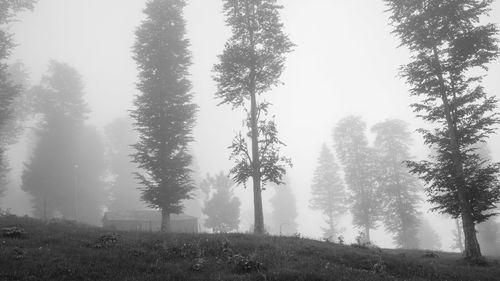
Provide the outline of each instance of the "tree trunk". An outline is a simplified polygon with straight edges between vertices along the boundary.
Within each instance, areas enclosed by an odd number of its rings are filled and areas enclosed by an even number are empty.
[[[161,220],[161,232],[165,232],[167,233],[171,232],[170,215],[165,209],[162,209],[161,212],[162,217]]]
[[[251,60],[249,78],[249,91],[251,102],[251,108],[250,112],[252,152],[252,167],[253,171],[252,176],[253,182],[254,204],[254,234],[262,235],[265,233],[262,200],[262,196],[260,164],[260,160],[258,140],[259,140],[258,123],[257,117],[258,113],[256,95],[256,69],[254,33],[254,6],[249,7],[249,2],[246,2],[247,15],[250,17],[249,24],[250,56]]]
[[[367,240],[362,243],[371,243],[370,232],[370,228],[367,224],[365,227],[365,238],[363,239]]]
[[[451,105],[450,107],[440,61],[438,55],[436,46],[433,51],[437,66],[437,75],[440,82],[441,94],[448,130],[448,134],[450,139],[450,146],[453,165],[453,169],[458,196],[464,234],[464,255],[466,259],[471,259],[478,258],[482,256],[476,233],[474,220],[472,214],[472,207],[468,199],[467,192],[467,186],[463,169],[463,164],[460,150],[457,129],[452,114]]]

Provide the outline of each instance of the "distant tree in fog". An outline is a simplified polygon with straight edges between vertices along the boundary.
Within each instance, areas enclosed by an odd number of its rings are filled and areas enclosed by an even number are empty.
[[[239,199],[235,197],[232,190],[234,183],[224,172],[221,172],[214,177],[207,175],[207,178],[201,183],[202,189],[207,193],[207,200],[205,201],[205,205],[202,211],[208,217],[205,221],[205,227],[211,229],[215,232],[226,232],[235,231],[239,229],[240,207],[241,203]]]
[[[133,129],[132,120],[124,117],[113,121],[105,127],[105,134],[107,141],[107,151],[106,155],[108,168],[111,175],[111,182],[110,196],[108,206],[109,210],[129,210],[144,209],[145,205],[141,202],[138,183],[133,174],[137,171],[137,165],[133,162],[130,156],[134,151],[131,145],[137,142],[138,138],[138,134]]]
[[[462,253],[464,252],[463,230],[463,229],[462,225],[459,219],[454,219],[456,228],[453,231],[453,243],[451,247],[452,249],[459,250],[461,254]]]
[[[489,220],[482,223],[478,225],[477,229],[478,233],[478,240],[482,247],[484,254],[490,256],[495,256],[500,257],[500,223],[497,219],[493,218]]]
[[[275,233],[292,235],[298,232],[298,225],[296,221],[298,214],[296,200],[289,181],[287,176],[284,178],[284,184],[275,188],[275,194],[271,197],[270,202],[273,209],[271,214],[272,224],[272,228]]]
[[[393,240],[398,247],[409,249],[418,248],[418,242],[415,234],[419,224],[419,213],[417,209],[421,199],[419,193],[422,187],[418,179],[410,173],[405,161],[410,160],[409,147],[411,140],[411,136],[406,123],[400,120],[393,119],[379,123],[372,127],[372,131],[376,134],[374,145],[377,155],[377,161],[378,173],[377,178],[383,199],[383,221],[386,229],[393,234]]]
[[[342,164],[347,185],[351,192],[351,204],[350,208],[353,216],[353,224],[358,227],[362,228],[367,240],[370,241],[370,230],[376,228],[378,223],[382,217],[382,205],[383,201],[377,181],[377,171],[376,155],[373,149],[369,147],[366,135],[366,124],[358,117],[352,115],[341,120],[334,129],[333,136],[336,152]]]
[[[401,39],[402,45],[408,47],[412,56],[412,61],[402,69],[403,76],[411,86],[411,95],[422,98],[412,106],[417,115],[434,126],[431,130],[420,129],[427,145],[437,151],[436,156],[431,156],[429,161],[416,162],[411,165],[412,171],[423,179],[427,185],[426,190],[431,202],[437,206],[433,209],[450,215],[454,218],[461,218],[464,232],[465,249],[464,254],[466,259],[475,259],[482,256],[476,233],[475,225],[485,221],[494,214],[490,211],[500,200],[500,187],[498,180],[500,165],[492,163],[486,164],[475,148],[478,144],[486,141],[500,122],[499,116],[495,111],[498,102],[494,95],[487,95],[481,85],[482,76],[478,75],[477,70],[486,69],[487,65],[498,57],[498,27],[493,24],[486,24],[480,19],[489,13],[492,1],[471,0],[467,1],[431,1],[417,0],[411,1],[385,0],[391,14],[391,23],[395,28],[394,32]]]
[[[433,250],[441,250],[442,246],[441,240],[439,235],[434,229],[428,220],[422,220],[419,226],[417,233],[417,237],[420,249]]]
[[[170,214],[180,214],[183,210],[183,200],[191,198],[190,194],[194,187],[190,167],[193,158],[188,151],[188,144],[193,140],[192,131],[195,121],[196,105],[192,103],[191,83],[188,79],[188,69],[191,64],[191,58],[188,48],[189,42],[185,37],[186,31],[183,13],[185,1],[181,0],[149,0],[144,11],[146,18],[136,32],[136,42],[134,46],[134,58],[139,68],[139,80],[137,87],[141,93],[136,96],[134,103],[135,107],[131,115],[135,121],[134,126],[140,136],[139,140],[134,146],[136,152],[132,155],[140,170],[136,174],[141,186],[142,198],[150,207],[160,209],[162,214],[161,231],[170,232]]]
[[[95,224],[99,223],[101,219],[101,209],[104,202],[104,185],[103,178],[105,170],[104,159],[104,150],[101,135],[94,129],[83,125],[88,111],[83,99],[83,85],[80,76],[76,70],[65,64],[52,61],[47,75],[43,77],[41,84],[32,90],[34,97],[35,109],[39,119],[35,131],[35,145],[31,158],[26,165],[22,177],[22,189],[32,196],[35,215],[44,218],[59,216]]]
[[[335,162],[334,156],[325,143],[323,144],[315,171],[314,170],[310,203],[310,207],[314,210],[320,210],[324,214],[327,227],[323,229],[324,237],[329,238],[337,238],[339,231],[337,228],[339,218],[347,212],[345,186],[339,174],[340,172],[340,168]]]
[[[283,176],[286,172],[286,166],[290,164],[290,160],[280,155],[280,147],[284,144],[278,139],[276,125],[273,118],[268,117],[270,104],[264,100],[258,101],[258,96],[268,91],[279,83],[279,79],[284,69],[285,54],[291,51],[293,45],[283,31],[283,25],[280,20],[279,12],[282,7],[278,5],[276,0],[263,0],[259,1],[247,0],[224,0],[224,10],[227,25],[231,28],[232,34],[225,46],[223,53],[219,57],[220,63],[214,66],[214,78],[218,85],[216,96],[222,100],[220,104],[230,104],[233,108],[244,107],[248,117],[245,121],[247,133],[239,133],[233,141],[231,159],[235,160],[236,165],[231,171],[237,184],[245,184],[251,177],[253,181],[254,207],[254,233],[259,234],[265,234],[262,204],[262,190],[266,183],[281,184]]]
[[[8,33],[8,24],[14,20],[17,13],[26,10],[32,10],[36,1],[34,0],[20,0],[16,1],[8,0],[0,0],[0,197],[2,197],[5,190],[5,177],[8,167],[5,157],[6,146],[10,141],[11,131],[8,125],[11,120],[15,118],[13,104],[23,90],[22,85],[17,84],[9,72],[8,60],[10,56],[11,52],[15,45],[12,34]]]

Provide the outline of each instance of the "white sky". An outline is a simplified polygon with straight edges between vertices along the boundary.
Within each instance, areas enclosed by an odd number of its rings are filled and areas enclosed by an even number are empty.
[[[410,122],[412,130],[421,125],[408,106],[411,102],[404,81],[397,77],[399,66],[408,61],[408,52],[397,48],[399,41],[390,34],[391,30],[382,0],[283,0],[282,18],[290,38],[297,46],[289,56],[286,70],[282,78],[284,85],[265,95],[273,102],[281,137],[287,145],[285,152],[293,159],[294,168],[290,171],[292,186],[298,200],[300,232],[312,237],[320,237],[321,215],[308,209],[311,179],[322,142],[332,145],[331,130],[339,119],[350,114],[361,115],[370,126],[387,118],[399,118]],[[69,63],[81,73],[86,84],[87,100],[92,110],[90,122],[101,127],[115,118],[127,114],[135,94],[136,68],[131,56],[131,48],[135,39],[134,31],[143,17],[144,0],[40,0],[33,13],[24,13],[12,28],[18,45],[13,54],[13,60],[18,59],[24,62],[30,71],[33,83],[37,83],[51,59]],[[226,148],[241,125],[241,112],[231,112],[229,106],[217,107],[214,98],[215,88],[211,71],[229,34],[221,14],[222,0],[187,0],[188,4],[185,13],[193,58],[192,74],[193,90],[200,108],[193,147],[197,164],[202,175],[229,169],[232,164],[228,159],[229,152]],[[500,96],[500,61],[493,64],[485,84],[487,90]],[[434,227],[443,235],[450,235],[453,225],[446,219],[433,216]],[[388,236],[379,230],[373,239],[382,246],[390,246]],[[491,21],[500,23],[500,2],[494,3]],[[490,145],[498,161],[500,153],[499,137],[495,137]],[[422,154],[421,137],[415,134],[414,154]],[[238,191],[241,197],[251,198],[251,190]],[[445,250],[451,243],[451,238],[442,238]],[[245,199],[243,208],[251,208],[250,201]],[[353,231],[348,227],[347,238]],[[271,197],[271,193],[264,195],[266,199]]]

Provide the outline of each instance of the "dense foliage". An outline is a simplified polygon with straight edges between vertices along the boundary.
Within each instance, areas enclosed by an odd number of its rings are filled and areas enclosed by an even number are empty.
[[[427,161],[411,163],[412,171],[420,176],[427,184],[427,193],[436,210],[462,219],[465,242],[465,256],[470,259],[482,256],[476,236],[475,224],[487,220],[492,214],[489,210],[493,209],[495,203],[500,201],[499,165],[495,163],[486,163],[476,150],[479,143],[484,142],[500,122],[499,117],[495,110],[497,106],[496,98],[487,94],[481,84],[482,76],[478,76],[478,70],[486,69],[488,64],[498,57],[498,28],[493,24],[483,24],[480,19],[488,13],[492,0],[453,0],[439,1],[417,0],[413,1],[385,0],[391,14],[391,21],[394,27],[394,32],[411,52],[413,60],[402,69],[403,76],[411,86],[410,94],[420,99],[412,106],[419,117],[433,125],[433,129],[420,129],[425,141],[436,153]]]
[[[194,187],[190,168],[192,157],[188,150],[188,144],[193,140],[191,132],[195,122],[196,105],[192,103],[191,83],[188,79],[188,68],[191,63],[190,54],[188,50],[189,42],[185,37],[186,30],[183,15],[183,9],[186,3],[182,0],[150,0],[144,11],[146,18],[136,32],[136,42],[133,49],[134,55],[139,71],[139,81],[137,86],[141,94],[136,96],[132,113],[135,122],[134,127],[139,133],[139,140],[134,146],[136,151],[133,156],[141,172],[136,173],[142,190],[142,198],[150,207],[160,209],[162,213],[162,231],[169,231],[170,225],[169,214],[177,214],[182,212],[183,208],[182,201],[190,198],[190,193]]]

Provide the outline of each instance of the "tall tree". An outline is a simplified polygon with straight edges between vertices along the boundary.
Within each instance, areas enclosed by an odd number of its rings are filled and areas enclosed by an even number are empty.
[[[377,168],[374,150],[368,146],[368,141],[366,135],[366,124],[358,117],[352,115],[341,120],[334,129],[333,136],[336,152],[344,169],[345,180],[351,192],[351,212],[353,216],[353,224],[363,229],[367,241],[370,241],[370,230],[376,228],[382,214],[382,198],[377,183]]]
[[[35,0],[21,0],[17,1],[7,0],[0,0],[0,198],[5,190],[4,178],[8,167],[5,157],[5,145],[8,144],[11,135],[8,126],[9,120],[13,118],[13,110],[12,106],[17,97],[21,93],[23,85],[16,84],[13,78],[10,74],[8,62],[12,49],[15,45],[12,34],[9,33],[8,24],[13,21],[17,13],[26,10],[30,10],[34,8]]]
[[[135,121],[134,126],[140,136],[139,140],[133,147],[137,150],[133,156],[140,170],[136,175],[142,187],[142,198],[150,207],[160,209],[162,216],[161,231],[170,232],[170,214],[182,213],[183,207],[182,201],[190,198],[190,192],[195,188],[190,173],[190,166],[192,158],[188,151],[188,144],[193,140],[192,131],[195,121],[196,105],[192,103],[191,83],[188,79],[188,68],[191,63],[190,53],[188,50],[189,42],[185,37],[185,21],[183,17],[184,0],[149,0],[144,11],[146,18],[136,32],[136,42],[134,46],[134,58],[139,68],[139,80],[137,87],[141,93],[135,99],[135,107],[131,115]]]
[[[279,79],[284,69],[285,59],[285,54],[291,51],[293,45],[283,31],[283,25],[280,19],[279,12],[282,7],[276,4],[277,0],[224,0],[224,10],[227,25],[231,27],[232,35],[226,44],[223,54],[219,56],[220,63],[214,66],[214,78],[218,85],[217,97],[222,100],[221,104],[230,104],[233,108],[244,107],[248,115],[246,122],[248,132],[245,137],[240,133],[235,139],[231,147],[236,166],[231,171],[237,184],[244,184],[251,177],[253,181],[254,207],[254,233],[259,234],[264,234],[264,221],[262,203],[262,194],[263,186],[268,182],[280,184],[283,176],[286,172],[285,166],[290,164],[290,160],[279,155],[279,146],[283,144],[277,137],[277,131],[275,122],[266,118],[268,113],[269,103],[257,100],[258,96],[268,91],[279,83]],[[246,138],[250,139],[250,149],[247,143]],[[250,103],[248,110],[246,103]]]
[[[347,211],[345,186],[339,174],[340,170],[338,166],[335,162],[334,157],[332,153],[325,143],[323,144],[316,169],[313,176],[313,182],[311,187],[312,196],[310,202],[310,207],[315,210],[321,210],[325,216],[325,220],[327,224],[327,228],[323,228],[324,237],[329,238],[336,238],[339,233],[337,227],[338,219]]]
[[[201,184],[208,195],[202,212],[207,216],[205,223],[206,227],[211,229],[215,232],[226,232],[235,231],[239,229],[240,207],[241,203],[239,199],[234,196],[232,189],[234,184],[230,177],[223,172],[221,172],[214,177],[207,175],[207,178]]]
[[[48,73],[42,80],[42,83],[33,90],[36,113],[41,117],[35,129],[36,141],[32,156],[26,166],[22,176],[22,189],[32,196],[35,215],[44,218],[59,216],[96,224],[100,221],[100,212],[104,199],[104,183],[102,177],[105,171],[103,146],[101,136],[95,129],[84,127],[84,122],[87,112],[87,107],[83,100],[83,84],[80,76],[76,70],[65,64],[52,61]]]
[[[270,202],[273,209],[271,216],[273,222],[272,227],[274,229],[275,233],[279,231],[279,234],[287,234],[292,235],[298,232],[298,225],[296,221],[298,214],[296,200],[291,187],[288,177],[285,177],[283,185],[275,187],[275,194],[271,197]]]
[[[394,119],[379,123],[372,127],[372,131],[376,134],[374,145],[377,153],[377,162],[379,168],[378,177],[379,186],[383,199],[383,221],[387,230],[394,235],[393,240],[398,247],[409,249],[418,247],[418,241],[416,235],[416,231],[419,224],[419,213],[417,209],[421,200],[419,194],[421,186],[418,179],[411,174],[404,161],[410,160],[409,147],[411,140],[411,136],[406,123],[400,120]]]
[[[107,142],[107,164],[111,178],[110,182],[111,188],[110,193],[110,199],[107,206],[111,210],[123,210],[144,209],[145,205],[140,199],[140,193],[138,189],[138,184],[133,174],[138,170],[136,164],[132,162],[130,156],[134,151],[131,145],[137,142],[138,138],[137,132],[133,130],[132,119],[123,117],[114,120],[106,126],[105,131]]]
[[[496,107],[497,100],[492,96],[488,96],[480,85],[482,76],[477,75],[477,69],[486,69],[488,63],[497,58],[499,53],[496,36],[499,32],[494,24],[482,24],[479,19],[488,13],[492,0],[470,0],[436,1],[418,0],[412,1],[384,0],[392,13],[391,20],[395,28],[394,33],[400,37],[403,46],[407,46],[412,53],[412,62],[403,68],[403,75],[411,86],[411,94],[422,99],[412,106],[418,116],[435,125],[433,130],[421,130],[426,143],[437,151],[437,155],[430,160],[411,164],[411,168],[427,183],[427,192],[431,197],[430,201],[437,205],[436,210],[461,218],[464,231],[465,250],[464,254],[467,259],[474,259],[482,256],[476,233],[475,225],[488,219],[493,214],[489,212],[500,199],[498,179],[499,167],[493,164],[484,165],[484,159],[474,150],[478,143],[484,142],[493,131],[493,127],[500,122],[497,114],[493,112]]]

